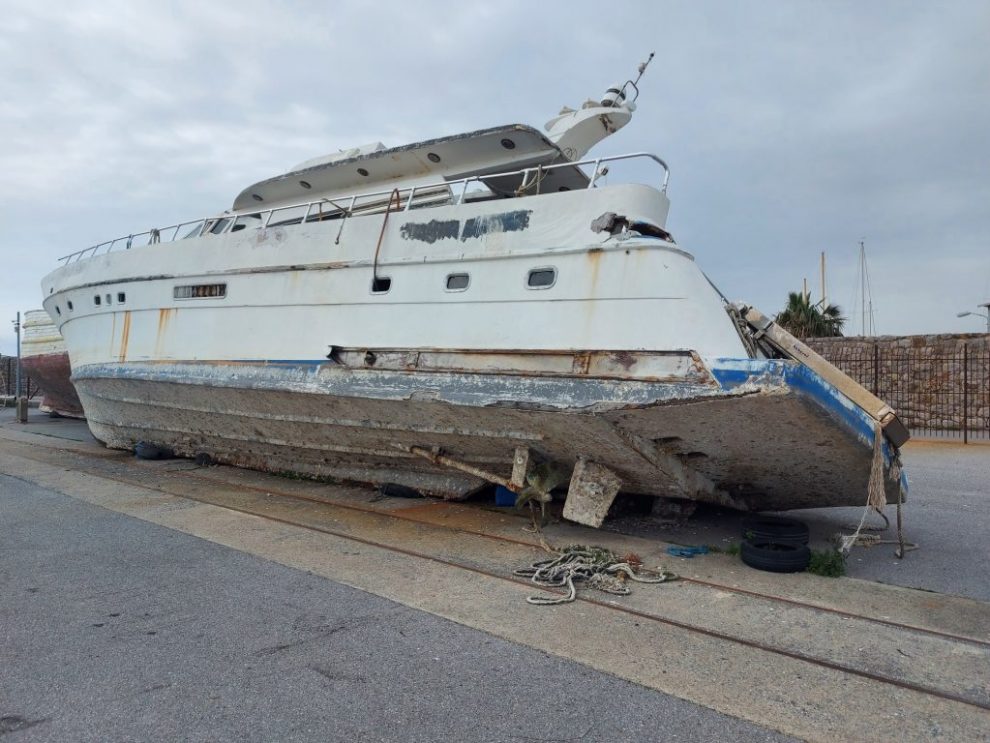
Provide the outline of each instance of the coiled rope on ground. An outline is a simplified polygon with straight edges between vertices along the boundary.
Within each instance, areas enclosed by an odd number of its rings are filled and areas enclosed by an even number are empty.
[[[639,560],[633,556],[621,558],[606,548],[574,545],[554,551],[557,556],[534,562],[528,567],[515,570],[514,575],[529,578],[536,585],[548,588],[566,587],[568,592],[565,596],[536,595],[527,597],[526,602],[535,605],[557,605],[574,601],[576,597],[579,583],[606,593],[617,595],[627,595],[632,592],[627,581],[640,583],[655,584],[676,580],[677,576],[660,568],[653,570],[643,568]]]

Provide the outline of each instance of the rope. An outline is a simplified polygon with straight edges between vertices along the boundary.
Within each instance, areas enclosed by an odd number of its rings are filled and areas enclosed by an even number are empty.
[[[388,204],[385,213],[381,230],[376,247],[373,262],[373,279],[377,281],[378,277],[377,272],[379,254],[386,228],[392,208],[393,202],[396,202],[397,210],[401,208],[401,196],[398,188],[394,188],[390,195]]]
[[[902,558],[906,551],[919,548],[916,544],[904,542],[901,505],[903,501],[903,492],[900,482],[901,470],[900,451],[893,447],[888,477],[897,482],[898,497],[897,502],[897,540],[883,540],[876,534],[863,534],[862,531],[877,531],[872,527],[865,527],[866,518],[872,510],[882,517],[889,529],[889,519],[882,513],[886,503],[886,495],[883,470],[884,464],[882,446],[884,438],[881,424],[876,422],[874,428],[874,438],[873,455],[867,491],[867,501],[861,518],[853,534],[849,535],[836,534],[840,552],[847,557],[854,546],[870,547],[881,544],[898,544],[895,557]]]
[[[549,588],[567,587],[566,596],[548,596],[538,595],[526,597],[527,603],[540,606],[556,605],[573,602],[577,595],[577,584],[581,582],[591,588],[614,595],[627,595],[632,592],[626,581],[655,584],[676,580],[677,576],[660,568],[653,570],[643,569],[639,560],[633,556],[621,559],[605,548],[574,545],[559,550],[556,557],[534,562],[528,567],[515,570],[514,575],[528,577],[536,585]]]
[[[536,176],[531,182],[527,183],[526,180],[528,174],[524,175],[524,178],[522,182],[515,192],[515,196],[524,196],[526,192],[535,187],[538,195],[540,185],[547,176],[542,169],[542,164],[537,169]]]

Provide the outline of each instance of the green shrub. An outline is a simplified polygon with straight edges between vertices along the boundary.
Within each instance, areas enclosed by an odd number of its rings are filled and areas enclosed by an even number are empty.
[[[839,577],[846,574],[846,569],[845,556],[839,551],[835,549],[826,549],[824,550],[812,550],[810,562],[806,572],[826,577]]]

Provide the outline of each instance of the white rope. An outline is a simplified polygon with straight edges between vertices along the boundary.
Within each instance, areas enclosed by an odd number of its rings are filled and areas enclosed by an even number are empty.
[[[838,534],[839,551],[847,557],[855,545],[869,547],[881,544],[898,544],[897,557],[903,557],[904,552],[911,549],[917,549],[917,545],[904,542],[900,518],[902,495],[900,479],[901,469],[899,450],[893,448],[888,476],[898,484],[898,515],[897,540],[884,540],[875,534],[863,534],[862,531],[874,531],[878,529],[864,526],[871,509],[879,514],[889,526],[889,521],[883,513],[886,502],[886,494],[883,469],[884,463],[882,444],[884,439],[881,423],[876,422],[874,428],[874,438],[873,455],[867,491],[867,500],[860,521],[852,535]]]
[[[677,576],[662,569],[646,570],[631,561],[619,559],[613,552],[603,548],[574,545],[558,551],[557,556],[532,563],[529,567],[517,569],[513,573],[518,576],[529,577],[533,583],[543,587],[553,588],[566,587],[567,595],[554,597],[537,595],[527,597],[526,602],[535,605],[557,605],[574,601],[577,594],[577,583],[583,582],[589,587],[615,595],[628,595],[631,591],[626,581],[657,584],[677,579]]]

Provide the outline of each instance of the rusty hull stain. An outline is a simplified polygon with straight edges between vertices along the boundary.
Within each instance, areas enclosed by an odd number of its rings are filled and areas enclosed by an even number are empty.
[[[161,349],[171,320],[178,310],[177,308],[159,308],[159,314],[155,345],[155,357],[161,357]]]
[[[120,363],[126,361],[129,339],[131,320],[131,311],[125,311],[124,314],[120,349],[118,359]]]

